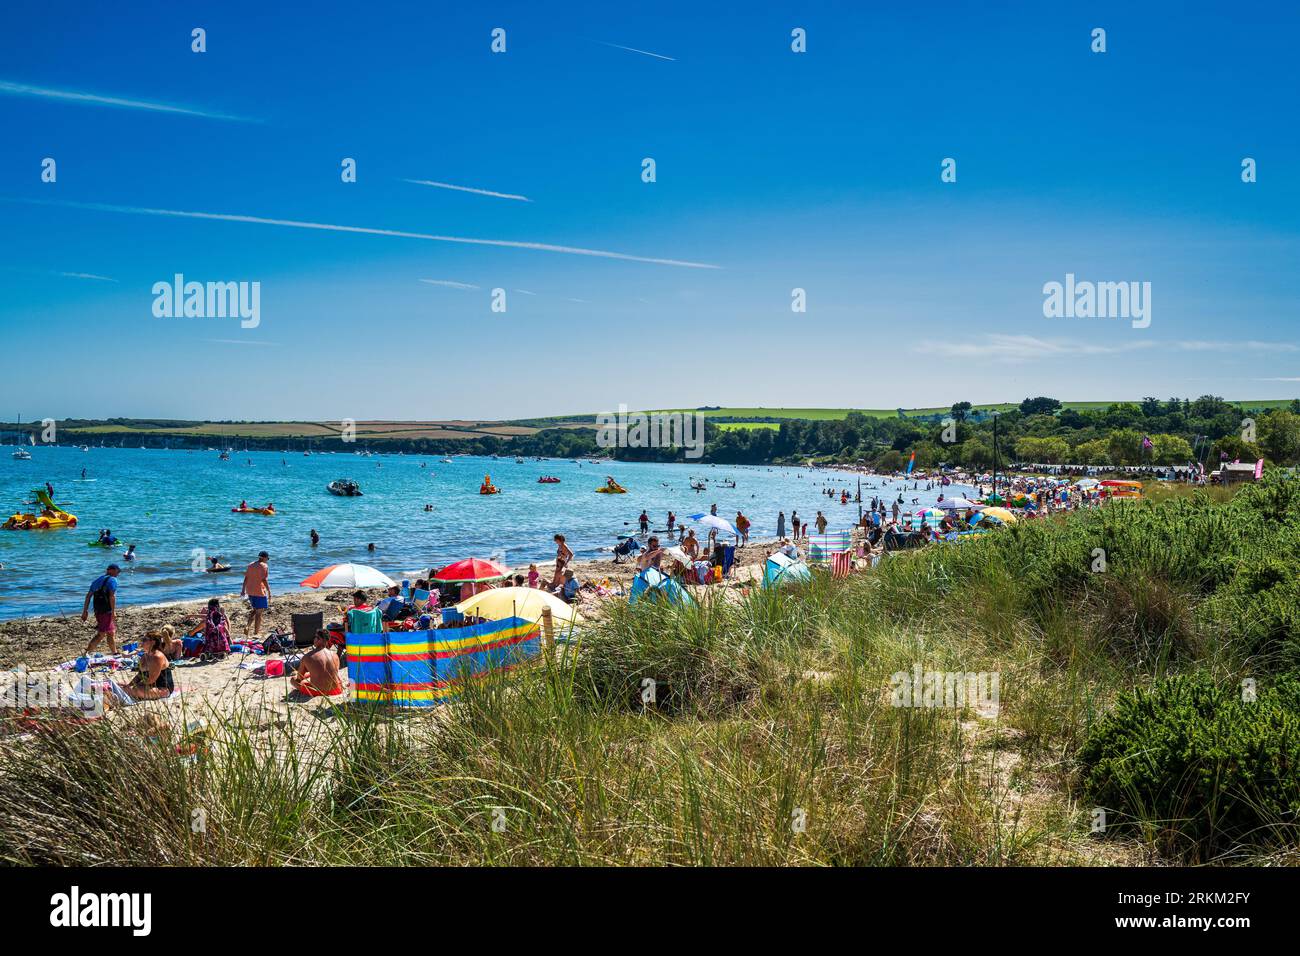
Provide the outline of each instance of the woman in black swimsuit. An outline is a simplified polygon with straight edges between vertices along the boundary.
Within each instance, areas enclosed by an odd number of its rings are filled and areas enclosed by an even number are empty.
[[[124,687],[125,693],[137,700],[154,700],[168,698],[175,690],[174,680],[170,664],[165,655],[164,635],[156,632],[150,632],[141,640],[144,651],[136,677]]]

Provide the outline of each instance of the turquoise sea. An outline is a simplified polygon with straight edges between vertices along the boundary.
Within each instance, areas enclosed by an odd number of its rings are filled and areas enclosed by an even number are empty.
[[[118,600],[132,606],[237,591],[242,569],[262,549],[269,551],[273,592],[297,589],[302,578],[325,565],[349,561],[375,566],[397,579],[468,556],[495,557],[511,565],[554,558],[553,533],[564,533],[579,559],[606,556],[621,535],[631,533],[642,508],[648,511],[653,529],[664,529],[669,508],[681,518],[718,506],[719,515],[733,521],[738,508],[752,520],[751,539],[773,537],[779,509],[811,521],[821,508],[835,531],[857,521],[857,504],[842,505],[818,493],[828,485],[856,490],[858,475],[825,469],[691,464],[646,464],[459,457],[450,464],[426,456],[239,452],[223,462],[216,451],[36,446],[30,461],[14,460],[7,446],[0,455],[0,514],[35,511],[30,490],[51,482],[56,502],[80,519],[75,530],[0,531],[0,618],[79,612],[88,583],[132,543],[139,555],[133,567],[124,566]],[[327,493],[326,484],[340,476],[357,480],[364,496],[344,499]],[[194,571],[193,563],[205,556],[219,556],[236,570],[222,576]],[[902,482],[863,478],[863,496],[897,494]],[[252,507],[274,502],[276,517],[230,513],[245,498]],[[112,550],[87,546],[103,527],[111,528],[121,544]],[[630,490],[626,495],[595,494],[608,473]],[[477,494],[485,473],[503,490],[496,497]],[[940,490],[926,491],[924,483],[905,495],[932,504]],[[699,494],[690,488],[692,476],[706,480],[709,489]],[[538,484],[541,475],[560,477],[560,484]],[[309,531],[320,533],[319,547],[310,547]]]

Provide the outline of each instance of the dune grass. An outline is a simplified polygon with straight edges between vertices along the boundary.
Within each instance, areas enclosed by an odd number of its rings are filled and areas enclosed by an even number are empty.
[[[395,715],[354,707],[294,716],[293,729],[260,729],[255,715],[234,715],[196,752],[134,716],[0,743],[0,861],[19,864],[772,865],[1001,865],[1187,861],[1181,822],[1140,806],[1116,809],[1130,825],[1098,837],[1088,828],[1099,769],[1079,762],[1126,694],[1185,674],[1228,685],[1250,674],[1266,684],[1291,666],[1288,640],[1269,631],[1238,633],[1242,577],[1280,546],[1298,555],[1296,485],[1279,480],[1219,502],[1207,496],[1125,504],[1069,518],[1020,524],[973,542],[887,557],[875,571],[779,591],[759,589],[685,608],[645,604],[615,607],[574,645],[512,675],[471,685],[457,703],[434,714]],[[995,709],[895,706],[890,687],[918,665],[928,671],[997,674],[1001,692]],[[1295,859],[1293,818],[1212,850],[1227,861]],[[1122,740],[1102,748],[1109,760],[1123,760]],[[1096,547],[1107,552],[1106,570],[1094,570]]]

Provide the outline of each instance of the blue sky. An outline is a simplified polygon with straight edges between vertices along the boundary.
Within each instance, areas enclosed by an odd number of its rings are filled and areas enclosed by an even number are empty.
[[[1300,13],[1294,5],[1013,3],[870,10],[866,4],[372,4],[323,2],[291,11],[264,3],[142,3],[123,8],[57,2],[6,7],[0,20],[0,326],[9,351],[0,417],[373,418],[511,417],[699,404],[887,407],[1011,400],[1042,393],[1073,401],[1214,393],[1239,399],[1300,394],[1295,302],[1300,301],[1300,137],[1294,119]],[[261,325],[243,330],[235,319],[154,317],[152,286],[178,273],[191,280],[261,282]],[[1044,318],[1042,285],[1065,278],[1152,283],[1152,322]],[[523,248],[148,213],[137,210],[203,213],[526,244]],[[540,244],[713,266],[704,268],[550,251]],[[425,180],[526,197],[524,201],[406,182]],[[792,28],[807,29],[808,53],[790,52]],[[1240,162],[1255,157],[1260,181],[1242,184]],[[191,53],[190,30],[206,28],[208,52]],[[1107,53],[1090,52],[1092,28],[1107,29]],[[358,182],[340,181],[342,158],[357,159]],[[57,183],[40,182],[42,158],[57,160]],[[944,157],[957,159],[957,183],[939,181]],[[489,51],[494,27],[506,29],[507,53]],[[791,313],[793,288],[807,290],[807,313]],[[641,182],[642,158],[656,159],[657,183]],[[506,289],[506,313],[491,312],[491,289]]]

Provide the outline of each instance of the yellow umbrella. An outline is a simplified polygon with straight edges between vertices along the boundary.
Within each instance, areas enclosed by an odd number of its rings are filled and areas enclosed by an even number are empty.
[[[980,513],[985,517],[993,517],[1001,520],[1006,523],[1015,523],[1018,519],[1014,514],[1005,508],[999,507],[990,507],[985,509]]]
[[[550,608],[554,622],[566,624],[576,624],[581,619],[574,608],[549,592],[536,588],[516,587],[488,589],[454,606],[463,614],[471,614],[490,620],[497,620],[516,616],[533,622],[541,620],[543,609]]]

